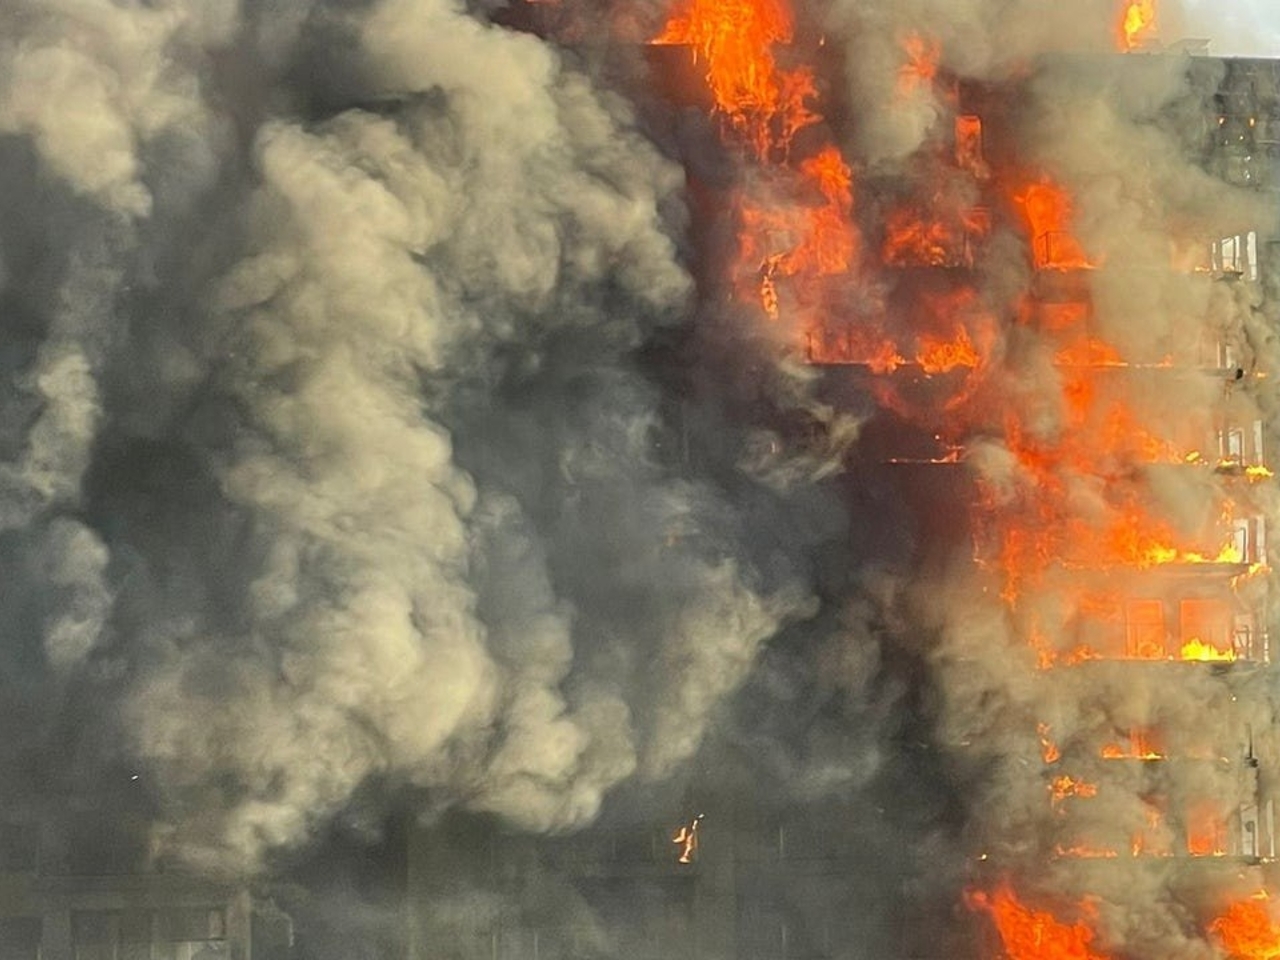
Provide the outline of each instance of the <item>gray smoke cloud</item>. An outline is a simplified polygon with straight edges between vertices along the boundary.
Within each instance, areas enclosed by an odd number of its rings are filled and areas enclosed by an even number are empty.
[[[136,772],[152,860],[245,877],[324,837],[332,823],[404,812],[449,831],[451,809],[500,823],[501,840],[658,818],[685,821],[706,797],[727,811],[743,796],[768,807],[776,856],[803,844],[806,814],[837,819],[860,867],[851,889],[775,890],[802,930],[816,907],[858,918],[847,956],[885,955],[889,923],[865,918],[951,887],[975,850],[1036,874],[1030,886],[1050,899],[1098,894],[1103,939],[1130,954],[1206,958],[1205,940],[1191,934],[1197,897],[1132,860],[1106,876],[1055,852],[1077,841],[1045,794],[1041,723],[1081,778],[1109,781],[1104,795],[1066,799],[1080,834],[1124,849],[1151,810],[1149,782],[1105,766],[1095,744],[1198,712],[1212,719],[1170,753],[1232,752],[1242,729],[1270,722],[1205,671],[1176,684],[1134,683],[1120,664],[1047,672],[972,555],[920,558],[921,522],[864,434],[875,403],[805,366],[787,328],[742,317],[689,249],[684,162],[718,190],[750,177],[699,109],[666,106],[639,83],[642,54],[605,45],[652,36],[655,7],[564,9],[549,39],[496,25],[497,7],[426,0],[132,3],[19,0],[0,13],[0,201],[0,366],[0,572],[8,576],[5,703],[15,708],[10,753],[44,755],[41,777],[9,787],[27,805],[93,794],[98,778]],[[1246,371],[1275,365],[1274,308],[1256,288],[1201,282],[1168,260],[1258,221],[1257,197],[1203,171],[1177,118],[1202,115],[1221,75],[1169,58],[1109,71],[1116,5],[914,1],[896,4],[831,3],[798,11],[842,57],[848,117],[830,118],[855,173],[855,210],[883,212],[892,197],[862,190],[862,177],[962,209],[979,191],[952,178],[933,191],[956,105],[925,79],[904,83],[912,36],[924,35],[944,72],[983,84],[1033,72],[1006,118],[1023,162],[1052,175],[1074,198],[1073,232],[1108,266],[1088,279],[1098,334],[1127,353],[1161,359],[1171,343],[1223,342]],[[1023,235],[1002,227],[974,272],[978,315],[994,329],[955,416],[968,430],[964,469],[1001,505],[1015,505],[1041,482],[980,411],[995,395],[1018,407],[1033,437],[1049,443],[1072,429],[1056,341],[1022,330],[1009,303],[1032,281]],[[431,894],[423,929],[478,938],[505,918],[565,917],[600,952],[622,943],[570,882],[529,854],[548,891],[515,908],[479,882]],[[1143,420],[1211,434],[1206,408],[1223,403],[1241,423],[1269,417],[1275,399],[1255,384],[1202,379],[1173,396],[1154,388],[1121,392]],[[1206,470],[1192,478],[1114,461],[1179,530],[1196,531],[1229,486]],[[1255,795],[1257,774],[1215,762],[1169,765],[1160,785],[1171,809],[1202,799],[1233,809]],[[873,237],[835,304],[904,331]],[[1027,599],[1054,654],[1069,654],[1080,603],[1065,575]],[[1069,509],[1101,527],[1116,510],[1096,476],[1063,471]],[[1199,23],[1195,4],[1162,12],[1162,41]],[[352,907],[352,929],[379,929],[397,918]],[[902,397],[876,396],[908,420],[916,413]],[[698,239],[728,249],[723,222]],[[1280,505],[1259,492],[1257,509],[1269,519]]]
[[[651,332],[681,316],[691,291],[664,217],[681,183],[678,170],[639,134],[629,108],[541,40],[492,26],[449,4],[397,0],[361,10],[299,5],[171,4],[163,6],[22,4],[6,16],[0,127],[31,177],[51,183],[5,237],[6,291],[39,328],[15,366],[3,516],[28,564],[48,668],[106,677],[88,710],[119,718],[128,739],[122,756],[145,769],[157,811],[152,852],[215,872],[254,872],[270,852],[304,844],[373,777],[420,790],[432,806],[462,805],[537,831],[589,823],[608,790],[632,775],[663,779],[695,752],[721,701],[744,683],[763,641],[810,606],[791,577],[757,572],[717,491],[680,475],[655,446],[660,398],[630,357]],[[305,118],[288,75],[329,41],[354,43],[332,95],[348,103]],[[21,276],[22,243],[66,248],[54,276]],[[278,88],[239,90],[254,77]]]

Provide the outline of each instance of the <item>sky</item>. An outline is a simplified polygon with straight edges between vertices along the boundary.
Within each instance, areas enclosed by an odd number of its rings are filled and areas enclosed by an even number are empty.
[[[1211,52],[1217,55],[1262,56],[1280,56],[1280,5],[1271,0],[1230,0],[1226,2],[1211,0],[1185,0],[1188,22],[1185,34],[1187,38],[1208,38],[1211,42]],[[1169,36],[1168,41],[1177,39]]]

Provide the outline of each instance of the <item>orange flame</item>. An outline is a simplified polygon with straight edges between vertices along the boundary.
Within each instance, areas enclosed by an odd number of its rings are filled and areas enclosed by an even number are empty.
[[[1041,748],[1042,761],[1047,764],[1051,764],[1057,762],[1061,756],[1060,750],[1049,737],[1050,729],[1049,725],[1041,722],[1037,727]]]
[[[1021,903],[1008,885],[1003,885],[991,893],[973,891],[966,893],[966,902],[971,909],[985,911],[992,917],[1009,960],[1105,960],[1105,955],[1095,952],[1091,947],[1095,933],[1082,922],[1068,924],[1059,920],[1051,913],[1030,908]],[[1102,852],[1099,856],[1114,856],[1114,852]]]
[[[1231,904],[1224,913],[1210,924],[1209,929],[1218,939],[1227,953],[1237,960],[1268,960],[1280,956],[1280,930],[1272,919],[1266,903],[1265,893],[1262,898],[1253,898]]]
[[[980,361],[980,357],[964,327],[959,327],[953,340],[942,340],[923,335],[919,340],[919,348],[917,359],[923,371],[930,374],[943,373],[958,367],[977,367]]]
[[[652,43],[690,45],[706,64],[706,79],[718,110],[761,159],[768,157],[776,147],[788,148],[794,133],[819,119],[807,104],[817,96],[812,72],[806,68],[787,70],[779,66],[772,51],[776,45],[790,44],[793,34],[793,13],[786,0],[691,0],[666,25]]]
[[[1193,856],[1223,856],[1227,851],[1227,824],[1218,805],[1210,801],[1205,801],[1194,805],[1187,813],[1187,852]]]
[[[1157,760],[1164,759],[1165,755],[1158,744],[1154,731],[1144,728],[1134,728],[1129,731],[1127,743],[1121,744],[1114,743],[1105,745],[1100,752],[1104,759],[1127,759]]]
[[[954,123],[955,157],[956,165],[979,179],[986,179],[991,174],[984,158],[982,138],[982,119],[975,115],[957,115]]]
[[[1098,788],[1096,784],[1085,781],[1078,780],[1069,776],[1065,775],[1054,777],[1048,786],[1052,806],[1058,808],[1067,797],[1091,798],[1097,796]]]
[[[790,204],[758,205],[744,198],[740,210],[739,260],[743,265],[756,264],[755,273],[759,276],[758,295],[762,308],[771,319],[778,319],[781,312],[777,283],[778,278],[802,277],[807,279],[841,274],[849,268],[856,251],[856,235],[850,220],[853,204],[852,175],[835,146],[828,146],[799,165],[798,174],[808,196]]]
[[[1071,201],[1065,190],[1047,178],[1028,185],[1013,198],[1022,211],[1031,236],[1033,261],[1037,269],[1073,270],[1090,268],[1094,265],[1088,259],[1079,243],[1068,229],[1071,216]]]
[[[899,70],[898,81],[898,92],[903,95],[908,95],[917,90],[931,85],[936,75],[941,52],[939,44],[935,41],[912,33],[903,42],[906,61]]]
[[[778,320],[789,303],[779,281],[794,277],[795,297],[803,315],[824,296],[815,279],[840,274],[849,269],[857,250],[857,232],[852,223],[852,173],[835,146],[828,144],[795,167],[786,164],[796,132],[821,119],[813,106],[818,96],[813,71],[807,66],[789,68],[780,64],[778,48],[792,43],[795,19],[787,0],[684,0],[652,43],[690,45],[706,66],[706,81],[731,137],[746,146],[766,171],[766,175],[748,180],[749,186],[734,201],[738,222],[739,256],[732,272],[737,293],[756,299],[767,317]]]
[[[1156,23],[1156,7],[1155,0],[1128,0],[1123,7],[1119,29],[1121,50],[1132,51],[1154,35]]]
[[[696,856],[699,844],[698,829],[704,814],[699,814],[687,824],[680,826],[672,837],[672,842],[680,847],[680,851],[677,862],[681,864],[691,864]]]
[[[881,256],[884,263],[894,266],[968,266],[973,264],[975,244],[990,231],[989,213],[981,208],[956,212],[946,211],[927,217],[912,205],[893,210],[886,219],[885,236]]]

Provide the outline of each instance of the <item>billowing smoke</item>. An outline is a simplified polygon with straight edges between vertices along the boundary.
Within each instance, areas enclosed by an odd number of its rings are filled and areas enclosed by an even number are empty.
[[[314,8],[25,4],[7,15],[2,120],[12,184],[4,240],[12,377],[4,503],[7,549],[23,572],[26,615],[12,632],[39,630],[43,652],[28,667],[49,682],[89,683],[85,698],[66,705],[76,724],[118,723],[119,760],[145,772],[155,808],[154,853],[217,871],[252,872],[271,850],[302,845],[372,777],[420,791],[429,804],[491,811],[530,830],[565,829],[591,821],[606,791],[631,776],[664,777],[694,753],[719,703],[743,683],[764,640],[809,605],[803,587],[787,569],[759,570],[742,543],[750,530],[713,486],[685,477],[655,446],[662,400],[634,356],[654,331],[680,320],[691,293],[672,238],[679,171],[638,132],[631,110],[548,45],[443,4],[399,2],[360,11]],[[346,78],[317,95],[295,80],[344,45]]]
[[[701,67],[642,51],[670,11],[565,1],[526,9],[430,0],[14,2],[0,13],[0,364],[0,573],[5,576],[4,680],[8,804],[70,822],[91,808],[142,843],[150,863],[249,878],[331,839],[332,824],[373,837],[388,818],[426,826],[424,862],[455,866],[503,842],[535,890],[513,904],[476,876],[424,883],[420,928],[445,939],[559,923],[600,954],[619,954],[664,912],[646,901],[631,918],[602,915],[535,836],[674,826],[709,808],[705,836],[749,847],[770,833],[778,861],[818,822],[849,851],[839,880],[758,879],[783,927],[824,956],[884,956],[954,928],[962,872],[990,859],[1049,901],[1097,897],[1105,946],[1135,956],[1209,957],[1196,914],[1210,894],[1162,879],[1135,856],[1103,874],[1076,847],[1130,851],[1133,825],[1173,808],[1239,809],[1258,794],[1257,774],[1226,763],[1167,764],[1154,800],[1150,776],[1105,771],[1095,743],[1162,728],[1168,756],[1219,755],[1270,718],[1219,675],[1191,668],[1169,684],[1103,661],[1075,625],[1092,615],[1075,572],[1015,564],[1001,520],[1051,504],[1046,544],[1066,550],[1140,502],[1182,543],[1213,522],[1237,477],[1153,467],[1137,433],[1173,422],[1212,434],[1211,405],[1242,423],[1271,418],[1274,400],[1256,374],[1276,366],[1275,307],[1258,284],[1207,284],[1182,262],[1210,241],[1259,229],[1259,194],[1206,171],[1201,130],[1224,70],[1179,56],[1117,61],[1115,3],[843,2],[797,6],[788,70],[813,52],[813,124],[754,153],[694,90]],[[1016,213],[1055,187],[1070,197],[1069,240],[1105,269],[1089,272],[1090,341],[1064,342],[1054,320],[1027,321],[1025,292],[1050,285]],[[1239,377],[1085,383],[1072,370],[1117,353],[1151,366],[1198,342],[1220,345]],[[292,898],[346,933],[316,955],[355,954],[351,941],[400,920],[321,886]],[[980,156],[956,157],[962,94],[1012,88]],[[884,225],[923,211],[966,225],[974,246],[895,246]],[[1044,466],[1026,451],[1062,451],[1123,407],[1126,442]],[[1080,782],[1109,781],[1106,794],[1046,796],[1046,750],[1067,755]],[[841,222],[816,253],[797,254],[800,218],[813,209]],[[927,345],[959,331],[978,358],[928,368]],[[965,219],[995,179],[1010,184],[995,223]],[[1195,11],[1160,8],[1162,38],[1193,30]],[[962,297],[953,288],[902,266],[946,267],[965,277]],[[733,939],[706,935],[698,954],[732,956]],[[1141,591],[1139,573],[1111,573],[1112,593]],[[826,156],[819,188],[788,177]],[[1253,510],[1275,516],[1274,495],[1253,486]],[[848,377],[817,372],[811,358],[859,368]],[[1171,843],[1168,823],[1149,831],[1153,856]],[[1205,715],[1192,737],[1178,718]]]

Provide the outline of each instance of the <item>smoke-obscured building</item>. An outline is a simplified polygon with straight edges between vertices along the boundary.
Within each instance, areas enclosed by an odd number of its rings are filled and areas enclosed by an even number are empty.
[[[1254,220],[1232,213],[1220,229],[1170,235],[1168,246],[1095,259],[1062,206],[1060,190],[1023,151],[1027,112],[1045,101],[1023,95],[1037,74],[998,84],[930,77],[955,116],[948,142],[936,144],[933,175],[906,182],[897,173],[859,185],[877,222],[862,225],[868,247],[891,277],[879,305],[915,324],[915,345],[873,328],[856,310],[807,325],[802,349],[836,397],[856,394],[882,402],[864,438],[916,513],[919,565],[960,562],[971,572],[960,577],[984,610],[972,629],[999,619],[1018,645],[947,664],[955,689],[993,669],[1008,670],[1024,721],[1017,749],[981,729],[920,735],[921,768],[989,769],[991,807],[931,812],[960,824],[967,859],[960,868],[940,857],[933,885],[927,864],[894,862],[929,846],[922,836],[876,839],[876,819],[913,792],[905,781],[855,805],[838,794],[809,802],[755,788],[732,763],[692,775],[687,807],[647,818],[623,800],[594,827],[572,837],[531,839],[483,818],[458,817],[421,830],[411,839],[407,905],[411,959],[505,960],[605,956],[680,958],[988,957],[1002,949],[962,889],[1024,880],[1032,893],[1123,900],[1134,863],[1188,915],[1209,916],[1233,895],[1274,884],[1280,751],[1276,730],[1266,517],[1274,514],[1275,434],[1265,364],[1280,284],[1280,61],[1224,60],[1173,54],[1057,60],[1049,74],[1083,101],[1172,83],[1183,95],[1159,99],[1146,119],[1161,150],[1176,141],[1199,175],[1255,192]],[[1061,381],[1074,423],[1062,441],[1017,449],[1024,459],[1076,457],[1089,489],[1059,490],[1057,462],[1029,489],[998,489],[995,470],[973,465],[991,449],[985,438],[1035,432],[1020,398],[971,405],[959,424],[951,411],[981,391],[991,363],[1017,371],[1019,349]],[[1002,292],[1015,307],[1002,358],[984,356],[983,312],[969,300],[997,257],[1022,258]],[[1113,317],[1128,296],[1168,300],[1164,329],[1127,338]],[[1136,512],[1100,531],[1080,524],[1091,495]],[[1133,215],[1126,197],[1116,197],[1116,217]]]
[[[289,960],[292,936],[290,919],[266,903],[257,901],[244,885],[212,881],[188,870],[166,870],[147,865],[144,843],[112,814],[13,818],[0,822],[0,956],[7,960]]]

